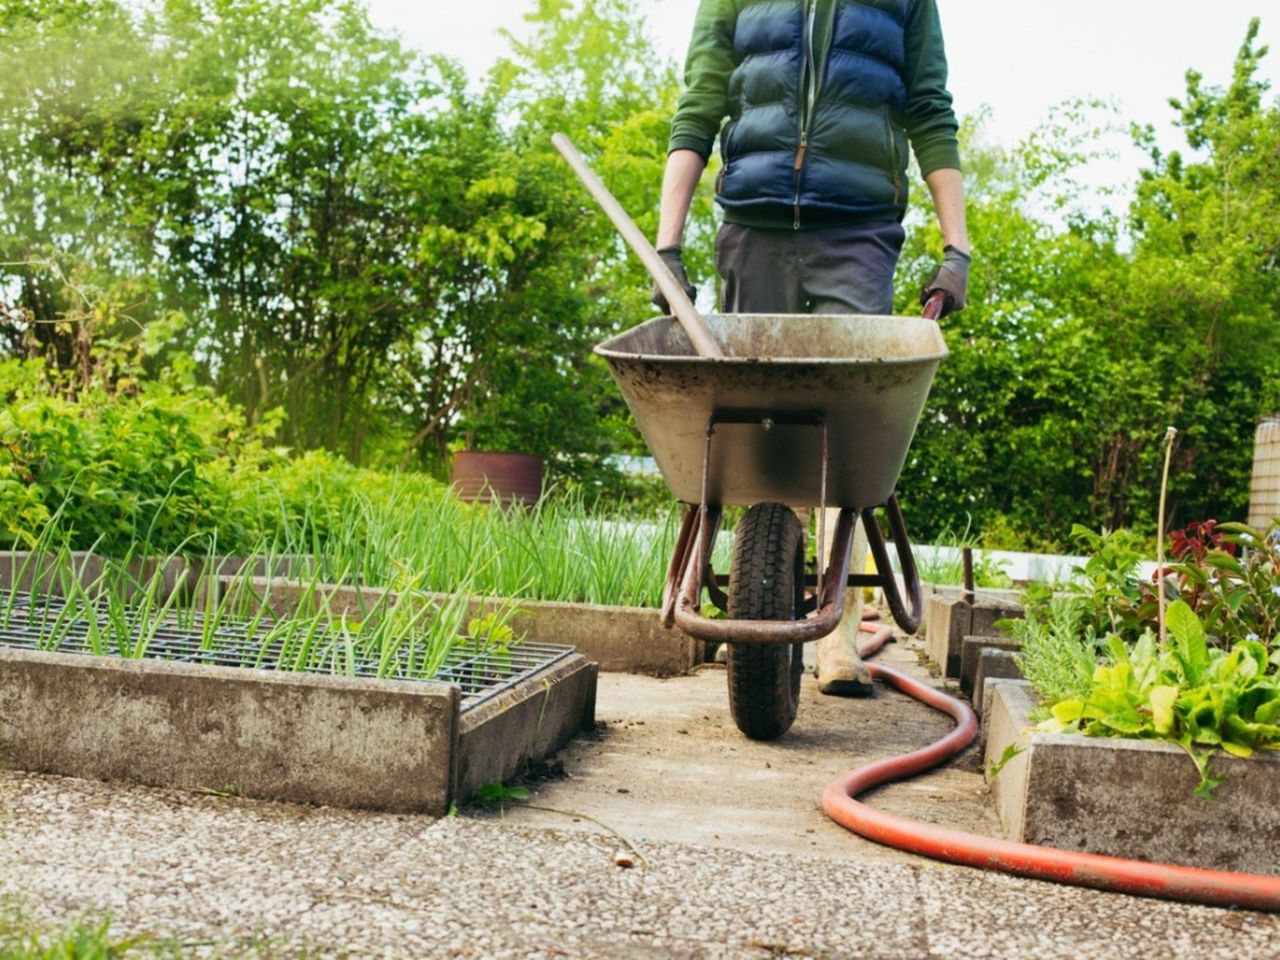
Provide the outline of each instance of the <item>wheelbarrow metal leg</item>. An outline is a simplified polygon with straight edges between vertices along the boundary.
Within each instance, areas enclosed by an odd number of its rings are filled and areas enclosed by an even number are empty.
[[[664,586],[662,608],[660,621],[664,627],[671,628],[674,624],[674,613],[679,585],[693,545],[693,536],[701,510],[699,506],[687,505],[685,513],[682,519],[671,561],[669,565]]]
[[[895,492],[888,500],[885,507],[910,604],[910,612],[906,607],[894,576],[885,541],[879,527],[874,508],[866,508],[862,512],[869,547],[874,558],[879,582],[896,623],[906,634],[914,633],[919,627],[922,611],[920,582],[903,515]]]

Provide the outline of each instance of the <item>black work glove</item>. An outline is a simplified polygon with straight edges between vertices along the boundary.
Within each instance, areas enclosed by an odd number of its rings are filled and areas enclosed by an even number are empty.
[[[921,305],[925,304],[934,292],[941,291],[944,295],[942,317],[958,311],[965,307],[968,272],[971,259],[970,255],[949,244],[944,249],[944,259],[933,275],[924,285],[921,295]]]
[[[658,248],[656,251],[676,281],[681,285],[691,301],[696,301],[697,291],[688,278],[682,259],[682,245],[675,244]],[[664,314],[672,313],[667,300],[655,283],[652,299],[652,303]]]

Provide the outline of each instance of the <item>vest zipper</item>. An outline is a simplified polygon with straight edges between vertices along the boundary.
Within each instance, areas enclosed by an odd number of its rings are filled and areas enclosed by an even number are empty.
[[[805,0],[804,7],[805,26],[803,36],[803,60],[799,95],[799,144],[794,162],[793,229],[797,231],[800,227],[800,186],[803,166],[808,144],[808,128],[816,96],[816,71],[813,45],[816,14],[816,0]]]

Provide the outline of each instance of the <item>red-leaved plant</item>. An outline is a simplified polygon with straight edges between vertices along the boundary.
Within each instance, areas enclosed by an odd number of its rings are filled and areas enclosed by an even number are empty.
[[[1280,522],[1273,523],[1266,532],[1241,524],[1206,520],[1170,534],[1170,553],[1175,562],[1170,564],[1162,579],[1169,599],[1183,599],[1194,610],[1213,642],[1227,648],[1240,639],[1261,640],[1273,654],[1280,645]]]

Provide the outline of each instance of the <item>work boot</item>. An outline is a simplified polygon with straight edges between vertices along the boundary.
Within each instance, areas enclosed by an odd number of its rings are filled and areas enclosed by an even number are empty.
[[[860,621],[861,603],[851,604],[857,607],[858,620],[854,620],[847,615],[835,631],[819,640],[817,644],[817,675],[820,692],[828,695],[850,697],[870,697],[874,689],[871,674],[856,652],[857,625]]]
[[[835,630],[817,642],[817,676],[820,690],[823,694],[848,697],[870,697],[873,693],[873,682],[870,672],[857,654],[863,603],[862,590],[856,589],[847,592],[843,618]],[[854,533],[849,568],[851,572],[861,572],[866,563],[868,548],[865,533],[860,519]],[[827,512],[825,527],[825,541],[819,554],[819,562],[825,564],[830,552],[830,542],[833,538],[838,511],[832,509]]]

